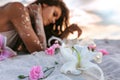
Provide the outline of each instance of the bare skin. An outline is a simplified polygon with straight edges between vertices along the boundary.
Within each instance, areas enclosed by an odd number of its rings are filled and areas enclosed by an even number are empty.
[[[3,7],[0,7],[0,32],[3,32],[11,30],[16,30],[20,36],[29,52],[40,51],[45,49],[46,47],[46,39],[44,31],[44,27],[42,27],[51,23],[55,23],[56,20],[59,19],[59,18],[61,14],[61,9],[57,7],[53,6],[49,6],[45,5],[45,4],[41,6],[42,5],[31,5],[27,7],[25,7],[20,3],[16,2],[14,3],[10,3]],[[35,28],[37,32],[38,33],[35,33],[32,27],[30,17],[31,15],[35,20],[35,24],[36,24]],[[49,15],[47,14],[50,13]]]

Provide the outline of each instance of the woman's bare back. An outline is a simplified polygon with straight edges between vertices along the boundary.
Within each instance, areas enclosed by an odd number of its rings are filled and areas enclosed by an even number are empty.
[[[8,31],[12,29],[13,29],[13,25],[10,23],[8,14],[9,14],[8,10],[7,9],[7,5],[3,7],[0,7],[0,32]]]

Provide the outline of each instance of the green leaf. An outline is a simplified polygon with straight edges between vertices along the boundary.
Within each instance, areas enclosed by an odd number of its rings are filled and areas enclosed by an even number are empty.
[[[56,60],[55,62],[55,65],[59,64]]]

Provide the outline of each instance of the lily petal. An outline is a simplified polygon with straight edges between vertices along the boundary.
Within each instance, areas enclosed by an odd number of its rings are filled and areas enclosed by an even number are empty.
[[[77,58],[73,55],[72,50],[71,48],[65,47],[67,48],[63,47],[60,47],[60,51],[62,55],[66,61],[77,61]]]
[[[72,48],[70,48],[66,47],[68,48],[60,47],[60,51],[62,55],[66,61],[61,68],[61,70],[60,71],[65,74],[67,74],[69,72],[72,74],[77,75],[81,73],[81,71],[80,70],[76,70],[78,69],[76,68],[78,63],[77,57],[74,55],[73,54],[75,53],[72,52]]]
[[[81,71],[76,69],[76,64],[78,63],[73,61],[71,62],[71,61],[66,63],[61,67],[60,71],[65,74],[70,73],[75,75],[79,75],[81,72]]]

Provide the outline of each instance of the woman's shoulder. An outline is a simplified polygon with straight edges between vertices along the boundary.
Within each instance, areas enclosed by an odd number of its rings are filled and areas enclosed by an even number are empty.
[[[5,7],[5,8],[10,9],[17,9],[20,8],[18,9],[23,8],[25,7],[22,3],[18,2],[11,2],[13,3],[8,3]]]
[[[18,2],[12,2],[10,3],[9,3],[5,5],[0,7],[0,11],[10,13],[8,12],[13,12],[11,11],[15,12],[15,10],[19,10],[20,8],[24,8],[25,7],[22,3]]]
[[[24,12],[26,7],[21,3],[19,2],[14,2],[13,3],[9,3],[4,7],[5,13],[6,11],[10,18],[12,18],[15,17],[13,18],[20,16],[21,13]]]

